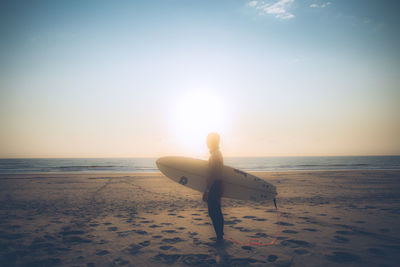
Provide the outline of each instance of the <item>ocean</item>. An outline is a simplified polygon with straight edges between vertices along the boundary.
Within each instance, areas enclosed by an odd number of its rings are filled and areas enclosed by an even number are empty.
[[[245,158],[233,157],[228,157],[224,158],[225,165],[247,171],[281,171],[312,170],[360,170],[389,169],[396,170],[400,169],[400,156],[331,156],[329,157],[249,157]],[[55,159],[0,159],[0,173],[38,173],[61,172],[158,172],[155,162],[156,158],[67,158],[63,159],[59,158]]]

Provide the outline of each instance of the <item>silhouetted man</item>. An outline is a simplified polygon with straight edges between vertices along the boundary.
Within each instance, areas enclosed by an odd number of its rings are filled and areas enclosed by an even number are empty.
[[[222,173],[223,163],[223,158],[219,148],[220,136],[216,133],[210,133],[207,137],[207,145],[210,150],[210,156],[208,164],[207,186],[205,191],[203,195],[203,200],[208,203],[208,211],[212,221],[217,237],[217,241],[222,241],[224,233],[223,232],[224,221],[222,212],[221,211],[221,198],[223,191]]]

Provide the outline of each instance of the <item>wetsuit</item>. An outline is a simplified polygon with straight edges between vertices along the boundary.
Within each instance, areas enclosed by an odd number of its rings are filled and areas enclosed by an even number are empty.
[[[209,170],[207,183],[211,185],[209,190],[207,204],[208,202],[208,211],[210,216],[218,239],[222,239],[224,234],[223,232],[224,220],[223,215],[221,209],[221,198],[223,191],[222,173],[223,161],[222,154],[217,148],[216,150],[210,151],[211,155],[209,159],[208,172]]]

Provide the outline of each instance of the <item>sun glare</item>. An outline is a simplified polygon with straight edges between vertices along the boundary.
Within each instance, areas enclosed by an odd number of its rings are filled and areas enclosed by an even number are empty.
[[[223,136],[227,122],[226,107],[222,101],[215,94],[198,91],[184,94],[178,98],[173,111],[172,119],[172,123],[174,135],[180,145],[181,144],[189,153],[198,154],[202,154],[207,151],[206,144],[206,137],[209,132],[217,132]]]

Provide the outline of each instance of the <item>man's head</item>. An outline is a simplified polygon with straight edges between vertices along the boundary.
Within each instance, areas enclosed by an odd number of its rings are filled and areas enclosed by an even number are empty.
[[[210,150],[218,149],[220,140],[220,137],[218,133],[212,132],[208,134],[207,139],[207,145]]]

